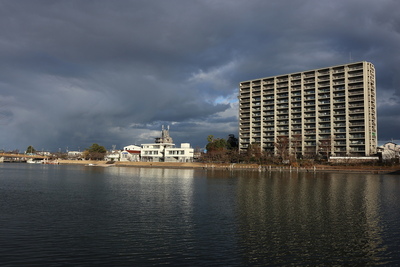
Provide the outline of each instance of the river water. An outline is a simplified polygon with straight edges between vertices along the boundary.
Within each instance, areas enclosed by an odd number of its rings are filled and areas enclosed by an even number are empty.
[[[152,266],[157,265],[196,266],[359,265],[400,265],[400,175],[292,172],[223,171],[121,167],[102,167],[20,164],[2,163],[0,167],[0,266]]]

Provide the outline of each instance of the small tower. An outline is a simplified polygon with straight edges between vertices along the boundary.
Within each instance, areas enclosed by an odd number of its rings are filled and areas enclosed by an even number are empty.
[[[172,145],[173,141],[172,139],[169,135],[169,127],[168,125],[166,130],[164,127],[164,125],[162,125],[162,128],[161,137],[155,138],[155,143],[171,143]]]

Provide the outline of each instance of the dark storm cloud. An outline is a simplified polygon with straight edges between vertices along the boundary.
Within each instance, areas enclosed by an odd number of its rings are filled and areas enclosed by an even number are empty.
[[[377,69],[378,112],[379,138],[390,139],[400,132],[400,124],[392,125],[398,121],[400,92],[400,57],[398,51],[400,36],[399,2],[394,0],[326,1],[315,0],[299,1],[290,0],[276,1],[185,1],[181,0],[155,1],[13,1],[0,2],[0,149],[26,148],[29,144],[38,149],[75,149],[86,147],[95,141],[109,148],[113,144],[121,147],[128,144],[150,142],[159,135],[162,125],[170,125],[175,143],[190,142],[195,146],[204,146],[208,134],[221,137],[237,133],[237,86],[240,81],[363,60],[371,61]]]

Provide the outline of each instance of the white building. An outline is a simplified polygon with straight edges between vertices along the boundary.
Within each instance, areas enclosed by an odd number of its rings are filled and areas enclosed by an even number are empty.
[[[162,131],[162,136],[155,139],[155,143],[149,144],[142,144],[141,154],[141,160],[147,162],[193,162],[194,153],[194,149],[190,147],[190,143],[182,143],[180,147],[176,147],[173,143],[172,139],[169,135],[169,127],[165,130],[163,126]]]
[[[67,159],[75,159],[82,158],[82,152],[78,151],[68,151],[67,157],[69,158]]]
[[[175,147],[175,144],[153,143],[155,144],[142,144],[141,156],[141,160],[147,162],[193,162],[194,153],[194,149],[190,147],[190,143],[182,143],[180,147]]]
[[[140,161],[141,148],[140,146],[132,145],[127,145],[129,146],[125,146],[121,152],[121,158],[120,156],[121,161],[132,161],[136,162]]]
[[[388,142],[383,145],[379,147],[378,146],[378,151],[381,153],[383,162],[384,161],[395,160],[397,159],[398,161],[400,158],[400,145],[398,145],[392,142]]]
[[[114,150],[108,153],[107,154],[104,159],[104,160],[109,161],[119,161],[121,156],[120,153],[122,151],[116,150]]]
[[[166,149],[175,147],[174,146],[174,144],[173,144],[153,143],[155,144],[142,144],[141,157],[141,161],[148,162],[160,162],[164,161],[165,151]]]

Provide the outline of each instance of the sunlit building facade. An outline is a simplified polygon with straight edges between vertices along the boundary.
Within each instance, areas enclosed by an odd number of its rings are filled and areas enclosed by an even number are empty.
[[[363,61],[354,63],[252,80],[240,82],[239,105],[239,145],[240,151],[244,151],[252,144],[257,144],[266,152],[277,153],[277,143],[285,141],[291,154],[314,156],[320,154],[332,156],[369,156],[377,153],[377,129],[375,69],[372,63]]]

